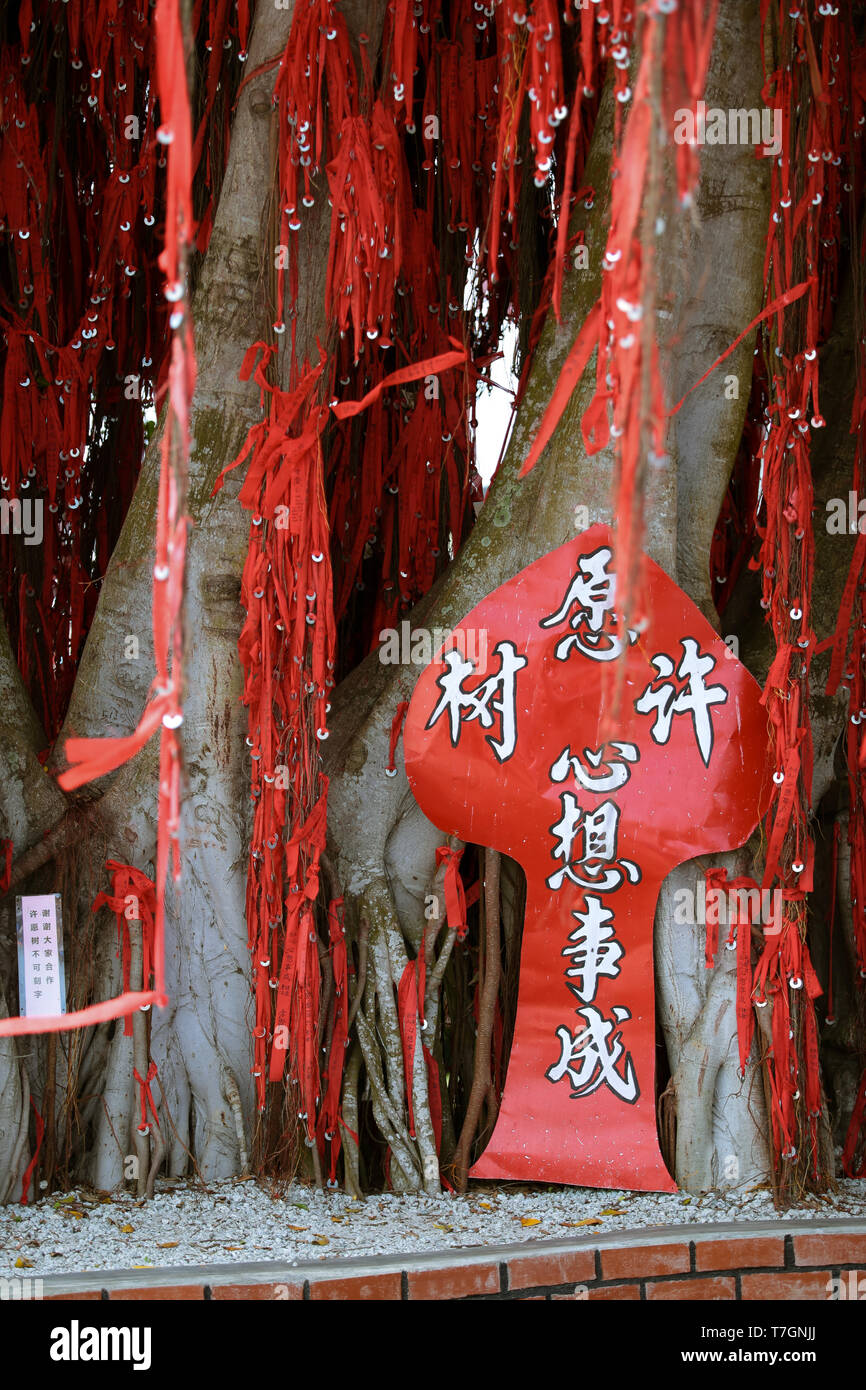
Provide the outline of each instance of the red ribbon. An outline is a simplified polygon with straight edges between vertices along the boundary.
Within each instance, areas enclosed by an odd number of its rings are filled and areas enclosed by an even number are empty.
[[[386,769],[390,774],[395,771],[395,762],[396,750],[405,717],[409,707],[409,701],[400,701],[392,721],[389,742],[389,753]]]
[[[0,893],[6,893],[9,889],[11,878],[11,871],[13,851],[13,840],[6,838],[0,841],[0,846],[2,846],[3,868],[0,874]]]
[[[29,1190],[33,1174],[37,1164],[42,1144],[45,1127],[44,1121],[31,1096],[30,1104],[35,1116],[36,1128],[36,1146],[32,1157],[25,1171],[22,1181],[22,1192],[20,1202],[26,1206],[29,1202]]]
[[[155,1105],[149,1083],[157,1076],[157,1066],[155,1062],[151,1061],[145,1078],[142,1078],[137,1069],[133,1067],[133,1075],[140,1088],[141,1121],[139,1127],[139,1132],[145,1133],[148,1127],[147,1114],[147,1108],[149,1107],[155,1124],[159,1129],[159,1123]]]
[[[446,914],[448,929],[457,931],[457,939],[461,941],[465,938],[468,927],[466,919],[467,910],[463,885],[459,872],[459,866],[463,852],[444,846],[436,848],[436,865],[446,864],[444,891]]]

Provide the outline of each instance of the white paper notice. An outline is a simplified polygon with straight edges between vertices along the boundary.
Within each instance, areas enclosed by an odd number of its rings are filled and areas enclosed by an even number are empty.
[[[30,1017],[43,1017],[65,1013],[65,992],[61,900],[60,894],[17,897],[17,924],[20,1015]]]

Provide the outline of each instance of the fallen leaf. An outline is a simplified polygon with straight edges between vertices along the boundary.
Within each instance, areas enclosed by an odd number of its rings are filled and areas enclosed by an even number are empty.
[[[302,1226],[288,1224],[287,1229],[298,1232],[305,1231],[310,1229]]]
[[[33,1262],[27,1260],[22,1257],[18,1257],[15,1261],[14,1267],[21,1268],[33,1267]]]
[[[240,1245],[230,1245],[222,1248],[228,1251],[236,1251],[244,1249],[244,1246]]]
[[[445,1223],[435,1222],[434,1227],[445,1232],[452,1232],[454,1228],[450,1225]]]
[[[561,1224],[567,1227],[579,1227],[600,1224],[604,1224],[599,1217],[591,1217],[576,1221],[564,1221]]]
[[[625,1214],[627,1213],[627,1208],[623,1207],[613,1208],[603,1209],[600,1214],[602,1216],[615,1216]]]
[[[323,1235],[318,1235],[312,1238],[312,1243],[313,1243],[319,1246],[323,1246],[329,1244],[329,1239]]]
[[[492,1211],[494,1206],[490,1203],[481,1201],[477,1205],[482,1209],[486,1211]]]
[[[119,1228],[121,1232],[126,1234],[133,1233],[135,1229],[133,1225],[127,1223]]]
[[[521,1219],[521,1225],[524,1227],[530,1227],[541,1224],[541,1218],[523,1217]]]
[[[157,1244],[156,1248],[160,1249],[164,1249],[175,1248],[179,1245],[179,1242],[171,1241],[172,1242],[158,1243]]]

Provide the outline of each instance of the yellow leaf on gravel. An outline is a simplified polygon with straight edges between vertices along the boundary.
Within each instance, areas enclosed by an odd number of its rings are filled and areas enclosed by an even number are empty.
[[[121,1233],[133,1233],[135,1229],[133,1225],[127,1223],[120,1228]]]
[[[318,1235],[313,1238],[312,1243],[320,1246],[327,1245],[330,1239],[322,1235]]]
[[[20,1268],[33,1267],[33,1262],[30,1261],[22,1257],[18,1257],[15,1261],[15,1266],[13,1267]]]
[[[613,1208],[603,1209],[600,1214],[603,1216],[614,1216],[624,1214],[627,1212],[627,1208],[621,1208]]]
[[[453,1226],[446,1223],[434,1222],[434,1227],[444,1232],[453,1232]]]
[[[287,1229],[293,1231],[300,1232],[308,1230],[309,1228],[297,1225],[288,1224]]]
[[[165,1249],[174,1248],[178,1246],[179,1242],[171,1241],[173,1242],[158,1243],[156,1248],[161,1249]]]
[[[478,1203],[479,1207],[486,1211],[492,1211],[493,1207],[491,1203],[485,1202],[483,1201]]]
[[[540,1218],[522,1217],[521,1220],[521,1225],[524,1227],[531,1227],[542,1223],[541,1222]]]
[[[565,1221],[560,1224],[569,1227],[579,1227],[600,1224],[604,1224],[599,1217],[592,1217],[576,1221]]]

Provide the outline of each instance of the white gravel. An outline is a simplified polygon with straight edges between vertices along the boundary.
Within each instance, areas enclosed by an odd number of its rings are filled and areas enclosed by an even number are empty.
[[[866,1180],[842,1181],[838,1192],[777,1213],[766,1187],[748,1188],[725,1195],[652,1194],[523,1184],[473,1185],[466,1197],[376,1196],[357,1203],[341,1192],[323,1192],[296,1183],[279,1195],[251,1179],[213,1183],[207,1192],[191,1182],[161,1184],[152,1203],[140,1203],[125,1193],[98,1193],[81,1188],[64,1195],[54,1195],[28,1207],[12,1205],[0,1209],[0,1276],[13,1276],[25,1269],[39,1275],[134,1267],[159,1268],[196,1264],[272,1261],[304,1263],[338,1257],[380,1255],[611,1233],[647,1226],[736,1221],[866,1217]]]

